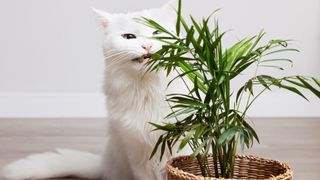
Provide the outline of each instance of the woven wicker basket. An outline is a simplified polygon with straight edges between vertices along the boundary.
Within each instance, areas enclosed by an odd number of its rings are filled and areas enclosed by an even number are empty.
[[[292,180],[292,171],[290,167],[286,164],[275,160],[270,160],[252,156],[236,155],[236,162],[233,180],[248,179],[257,179],[280,180]],[[190,156],[181,156],[172,159],[168,162],[166,167],[168,172],[168,180],[217,180],[217,178],[209,177],[205,177],[201,176],[201,172],[198,164],[196,160],[192,160]],[[212,164],[210,168],[213,173],[213,158],[211,156],[208,158],[209,164]],[[221,180],[222,178],[218,178]]]

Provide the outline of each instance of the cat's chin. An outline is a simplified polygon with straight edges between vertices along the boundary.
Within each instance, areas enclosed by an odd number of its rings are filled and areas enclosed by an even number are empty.
[[[152,60],[151,54],[147,54],[140,56],[136,58],[132,59],[132,62],[141,64],[145,64],[151,60]]]

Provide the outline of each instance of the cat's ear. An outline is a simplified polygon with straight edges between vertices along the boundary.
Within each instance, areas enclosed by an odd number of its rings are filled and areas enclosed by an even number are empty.
[[[106,29],[108,26],[110,22],[111,16],[112,15],[108,13],[101,10],[99,10],[93,7],[91,7],[92,10],[96,15],[98,22],[102,27],[104,29]]]
[[[179,0],[170,0],[165,4],[163,5],[161,9],[162,9],[165,14],[166,18],[167,16],[169,20],[170,19],[169,23],[170,22],[172,22],[170,23],[175,24],[177,19],[176,16],[177,18],[177,13],[179,5]]]
[[[179,0],[169,0],[166,4],[162,6],[162,9],[169,11],[171,11],[176,12],[178,8],[179,4]]]

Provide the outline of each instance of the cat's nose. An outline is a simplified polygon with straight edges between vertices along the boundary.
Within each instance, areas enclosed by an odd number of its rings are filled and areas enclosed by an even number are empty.
[[[144,44],[143,44],[140,46],[148,52],[150,52],[153,46],[152,44],[148,43]]]

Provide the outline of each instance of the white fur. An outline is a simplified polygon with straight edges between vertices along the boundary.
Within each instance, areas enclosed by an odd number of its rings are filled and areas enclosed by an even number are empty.
[[[108,142],[104,153],[103,158],[97,156],[89,153],[67,150],[59,150],[55,153],[47,153],[32,155],[24,159],[13,162],[4,168],[3,172],[3,176],[8,179],[35,179],[68,176],[74,176],[93,179],[96,178],[112,180],[161,180],[166,178],[165,169],[165,163],[169,156],[167,152],[161,163],[158,155],[149,161],[150,154],[160,132],[150,132],[153,128],[148,122],[162,123],[164,117],[169,111],[165,98],[167,81],[164,72],[160,71],[150,73],[146,73],[144,63],[139,63],[131,60],[147,53],[142,47],[143,44],[152,44],[151,53],[155,52],[161,48],[162,44],[159,42],[150,38],[155,30],[138,23],[133,18],[145,17],[153,19],[170,29],[174,29],[175,21],[175,13],[167,5],[162,8],[146,10],[138,12],[123,14],[110,14],[94,9],[97,14],[105,36],[103,46],[104,53],[106,60],[105,82],[104,91],[107,97],[108,119]],[[121,35],[125,33],[131,33],[136,35],[137,39],[124,39]]]
[[[101,157],[90,153],[71,150],[63,149],[57,149],[57,151],[31,155],[25,158],[16,161],[6,166],[3,171],[4,178],[12,180],[29,179],[40,179],[56,177],[62,177],[69,176],[75,174],[80,178],[84,178],[97,179],[101,177],[102,160]]]

